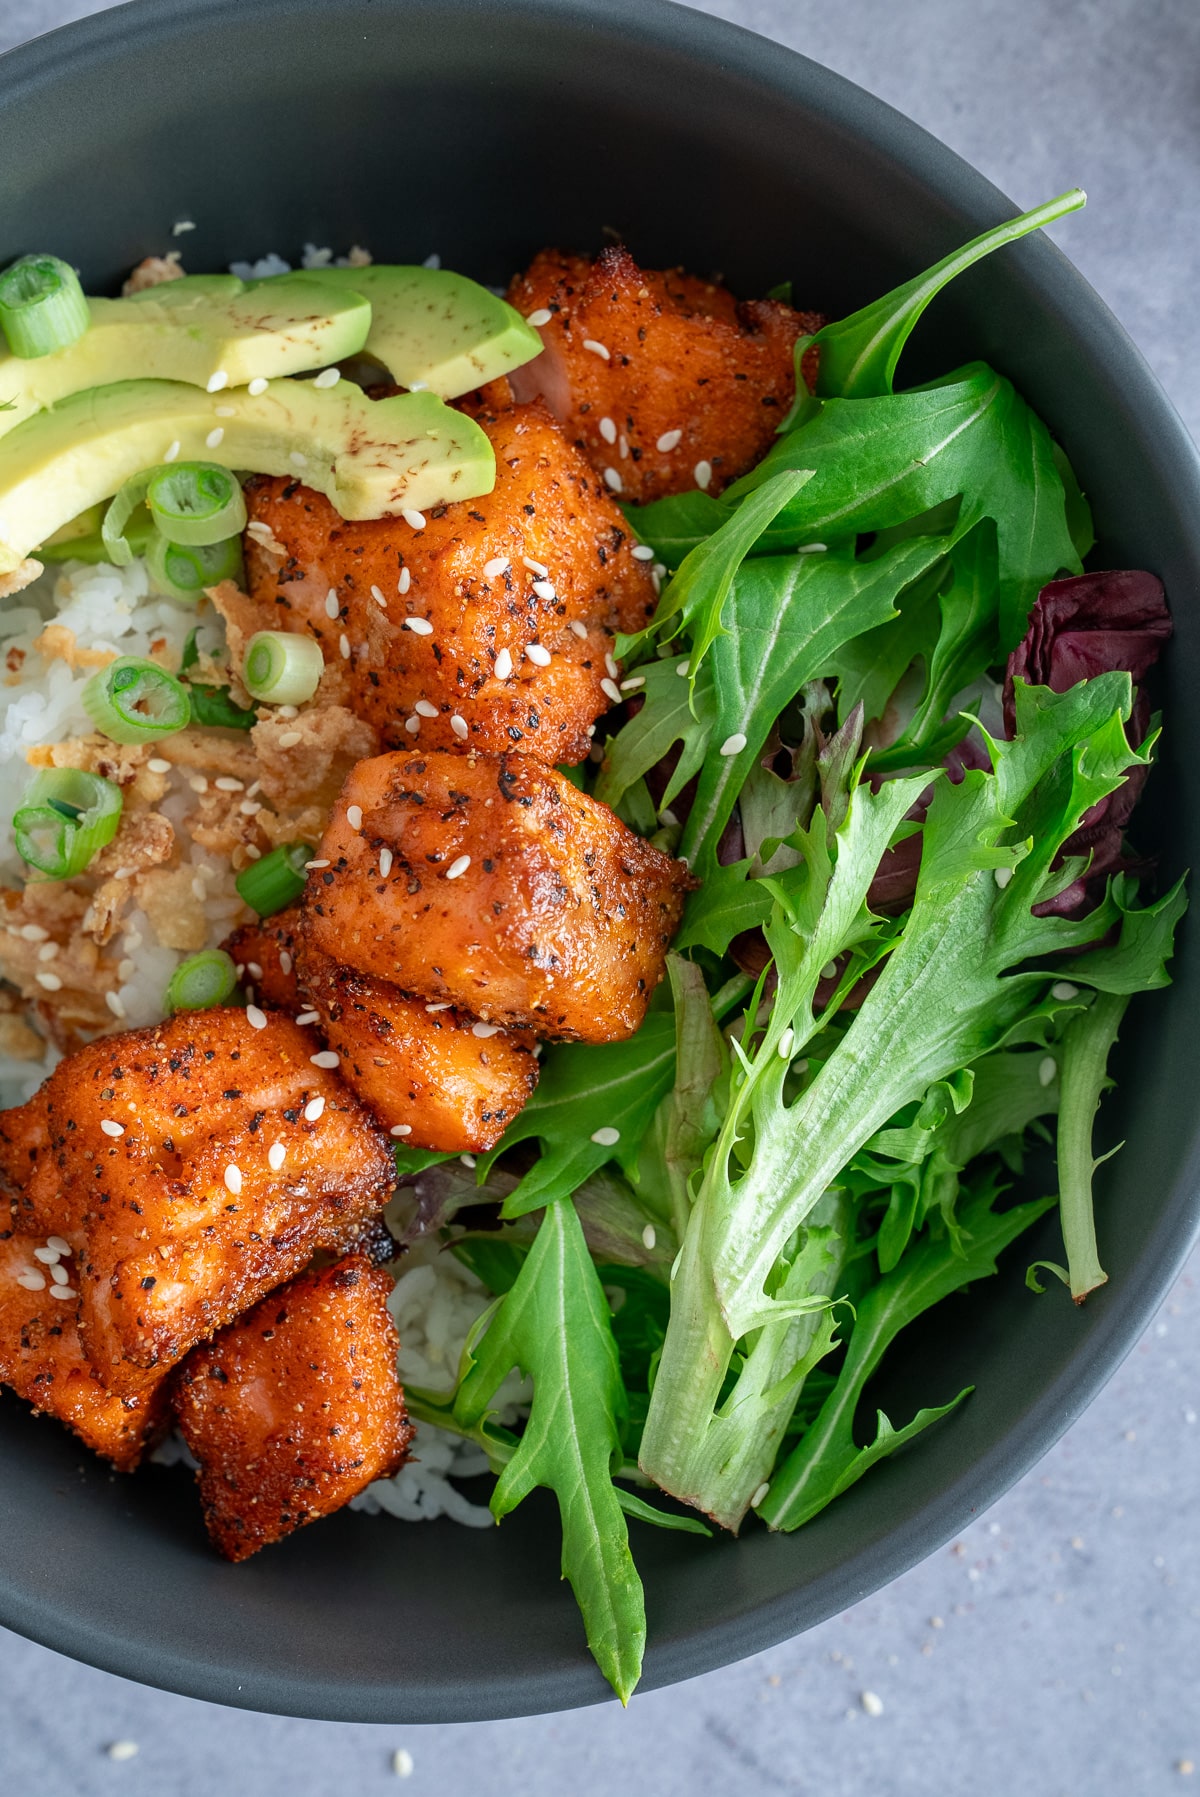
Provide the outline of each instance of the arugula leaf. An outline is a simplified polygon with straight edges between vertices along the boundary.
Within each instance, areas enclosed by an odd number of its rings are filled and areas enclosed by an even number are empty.
[[[625,1400],[607,1303],[570,1199],[551,1204],[514,1284],[492,1312],[484,1334],[467,1347],[467,1366],[453,1404],[457,1425],[470,1431],[487,1420],[495,1394],[515,1365],[534,1382],[533,1403],[522,1437],[500,1474],[490,1505],[499,1522],[538,1484],[552,1488],[558,1500],[563,1532],[562,1566],[583,1616],[589,1646],[599,1667],[625,1705],[639,1680],[645,1640],[644,1597],[630,1550],[624,1512],[610,1475],[620,1455],[620,1422]]]
[[[642,506],[626,505],[621,508],[639,540],[653,547],[659,559],[670,568],[676,568],[690,551],[720,528],[731,517],[731,508],[697,488]],[[618,639],[618,653],[623,654],[622,639]]]
[[[900,1330],[946,1296],[974,1280],[996,1273],[997,1255],[1051,1207],[1054,1199],[1035,1201],[998,1213],[993,1209],[995,1190],[989,1186],[961,1215],[961,1247],[947,1236],[922,1240],[907,1253],[895,1270],[869,1289],[859,1301],[845,1360],[834,1389],[811,1426],[772,1478],[769,1490],[756,1509],[772,1528],[791,1531],[812,1518],[875,1463],[961,1403],[971,1387],[942,1407],[920,1410],[911,1423],[897,1432],[882,1411],[878,1412],[876,1438],[866,1447],[856,1447],[853,1431],[855,1413],[865,1385]]]
[[[754,863],[748,858],[737,863],[717,866],[711,870],[701,887],[689,895],[681,927],[675,942],[676,951],[702,946],[718,956],[726,953],[734,937],[748,930],[761,927],[770,916],[773,900],[771,892],[760,879],[749,877]]]
[[[1108,1276],[1099,1263],[1091,1180],[1097,1163],[1092,1158],[1093,1123],[1107,1080],[1106,1066],[1130,996],[1102,991],[1089,1008],[1066,1028],[1061,1049],[1061,1100],[1057,1141],[1060,1211],[1070,1290],[1075,1303],[1082,1303],[1089,1293],[1107,1281]]]

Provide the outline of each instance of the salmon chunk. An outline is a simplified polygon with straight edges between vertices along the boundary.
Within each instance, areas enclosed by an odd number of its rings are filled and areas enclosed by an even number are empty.
[[[403,1464],[412,1435],[397,1372],[397,1333],[386,1304],[392,1278],[360,1255],[351,1255],[330,1269],[306,1272],[262,1301],[246,1316],[190,1355],[178,1377],[176,1403],[180,1430],[201,1467],[198,1476],[207,1527],[221,1554],[236,1562],[341,1507],[374,1480],[391,1476]]]
[[[81,1242],[81,1215],[68,1216],[60,1195],[60,1179],[50,1153],[50,1130],[48,1102],[45,1085],[23,1105],[0,1111],[0,1190],[8,1210],[0,1209],[0,1233],[6,1228],[9,1211],[14,1229],[44,1236],[58,1232],[78,1246]]]
[[[527,1034],[500,1029],[450,1005],[409,996],[393,985],[339,964],[319,950],[305,946],[300,961],[304,992],[319,1016],[325,1040],[341,1055],[339,1074],[396,1138],[408,1147],[446,1151],[483,1151],[492,1147],[532,1093],[537,1081],[537,1063]]]
[[[40,1411],[66,1423],[89,1448],[111,1461],[119,1470],[131,1470],[167,1419],[166,1386],[163,1378],[137,1396],[122,1398],[106,1390],[84,1356],[78,1329],[79,1302],[71,1257],[61,1256],[58,1263],[68,1277],[55,1281],[51,1264],[37,1258],[38,1251],[53,1252],[44,1238],[0,1231],[0,1380]]]
[[[317,855],[330,865],[312,870],[304,900],[307,939],[342,963],[433,1002],[450,1002],[489,1022],[554,1038],[601,1042],[622,1039],[637,1030],[663,967],[691,880],[687,869],[635,835],[607,808],[528,755],[393,754],[358,764],[343,790]]]
[[[303,1009],[296,971],[296,952],[300,923],[300,910],[298,904],[242,926],[233,932],[222,945],[240,971],[238,977],[257,1001],[295,1014]]]
[[[822,318],[775,301],[738,302],[726,288],[672,271],[643,271],[624,247],[609,247],[593,260],[545,249],[511,285],[507,299],[524,314],[535,316],[545,348],[542,354],[508,376],[515,396],[523,401],[540,396],[612,491],[639,503],[701,487],[714,495],[763,458],[794,396],[793,345],[820,327]]]
[[[386,1137],[339,1078],[311,1034],[280,1013],[224,1008],[177,1015],[165,1024],[100,1039],[62,1061],[45,1086],[50,1136],[43,1154],[57,1174],[64,1239],[79,1238],[80,1332],[87,1355],[107,1388],[127,1395],[144,1389],[195,1345],[301,1268],[317,1248],[338,1248],[363,1220],[384,1207],[395,1171]]]
[[[536,403],[480,413],[496,454],[497,478],[492,494],[435,508],[427,515],[346,523],[322,497],[295,482],[257,478],[246,488],[251,520],[246,542],[249,595],[238,615],[238,628],[307,631],[321,643],[327,660],[322,693],[348,706],[390,746],[503,749],[516,746],[549,762],[578,762],[588,753],[590,728],[611,703],[613,632],[641,629],[655,607],[655,587],[616,502],[542,405]]]

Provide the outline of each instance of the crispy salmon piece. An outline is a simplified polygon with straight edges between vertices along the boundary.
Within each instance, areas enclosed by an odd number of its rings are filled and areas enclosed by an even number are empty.
[[[351,1255],[329,1269],[306,1272],[261,1302],[246,1316],[190,1355],[179,1375],[175,1399],[180,1430],[201,1467],[198,1476],[207,1527],[216,1546],[228,1560],[239,1561],[306,1524],[337,1510],[375,1479],[389,1477],[403,1464],[413,1435],[397,1373],[398,1336],[386,1303],[392,1278],[360,1255]]]
[[[111,1461],[120,1470],[131,1470],[166,1421],[166,1383],[162,1378],[141,1394],[124,1399],[103,1387],[84,1355],[78,1329],[79,1298],[72,1283],[62,1287],[67,1296],[55,1298],[51,1269],[35,1257],[35,1250],[45,1247],[45,1236],[26,1236],[0,1231],[0,1379],[37,1410],[66,1423],[87,1446]],[[74,1275],[69,1258],[61,1263]]]
[[[819,329],[822,318],[775,301],[737,302],[727,289],[674,271],[643,271],[624,247],[608,247],[593,260],[544,249],[510,287],[508,301],[524,314],[551,313],[539,329],[545,347],[543,354],[508,376],[517,399],[543,398],[570,438],[617,493],[639,503],[701,487],[714,495],[763,458],[794,396],[793,346],[797,338]]]
[[[0,1187],[16,1230],[44,1237],[57,1232],[77,1246],[82,1242],[82,1214],[68,1214],[61,1196],[61,1176],[51,1146],[48,1102],[45,1085],[23,1105],[0,1111]],[[0,1211],[0,1231],[7,1227],[4,1211]]]
[[[328,680],[339,679],[338,695],[391,746],[504,749],[516,746],[549,762],[578,762],[588,753],[590,728],[613,698],[604,688],[615,632],[641,629],[656,605],[654,586],[615,501],[542,405],[534,403],[479,414],[496,452],[497,480],[491,495],[434,508],[418,529],[402,518],[344,522],[324,498],[293,481],[257,478],[247,485],[251,530],[246,540],[249,595],[235,621],[239,631],[268,628],[310,632],[324,647]]]
[[[271,915],[259,918],[236,929],[221,945],[241,971],[239,978],[257,1001],[295,1014],[303,1009],[296,971],[296,951],[300,925],[300,908],[294,905]]]
[[[446,1151],[482,1151],[491,1148],[531,1095],[537,1080],[537,1063],[528,1034],[502,1030],[452,1006],[409,996],[392,984],[341,965],[312,945],[302,945],[299,962],[305,995],[319,1013],[325,1039],[341,1056],[339,1073],[392,1134],[408,1147]]]
[[[126,1395],[143,1389],[194,1346],[304,1266],[316,1248],[339,1249],[358,1224],[384,1206],[394,1181],[394,1165],[387,1138],[332,1069],[311,1059],[322,1051],[309,1032],[278,1012],[264,1013],[261,1029],[239,1008],[177,1014],[168,1023],[97,1040],[60,1063],[46,1085],[50,1154],[59,1173],[67,1222],[80,1219],[84,1246],[79,1257],[80,1328],[85,1350],[106,1387]]]
[[[391,754],[358,764],[334,810],[317,856],[331,865],[312,871],[304,899],[306,938],[341,962],[434,1002],[448,1001],[491,1023],[534,1030],[539,1036],[602,1042],[633,1034],[658,983],[691,879],[687,869],[635,835],[607,808],[528,755]]]

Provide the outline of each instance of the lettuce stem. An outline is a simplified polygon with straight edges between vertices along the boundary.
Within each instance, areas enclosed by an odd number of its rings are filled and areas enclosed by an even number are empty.
[[[1078,1305],[1109,1278],[1099,1262],[1095,1225],[1092,1180],[1096,1164],[1092,1152],[1093,1123],[1106,1083],[1106,1065],[1130,996],[1101,992],[1090,1007],[1070,1024],[1062,1037],[1060,1107],[1057,1141],[1061,1220],[1072,1297]]]

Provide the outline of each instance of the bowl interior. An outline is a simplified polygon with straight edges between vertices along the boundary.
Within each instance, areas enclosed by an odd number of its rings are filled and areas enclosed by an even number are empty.
[[[620,235],[644,264],[718,273],[748,296],[791,276],[799,303],[840,315],[1016,208],[943,147],[841,79],[764,41],[658,0],[437,0],[138,0],[0,60],[0,262],[45,247],[76,262],[91,290],[110,290],[140,257],[178,247],[192,271],[275,250],[297,260],[302,244],[367,245],[379,260],[441,260],[499,284],[543,244],[594,249]],[[311,1716],[379,1721],[469,1719],[566,1707],[606,1697],[559,1569],[553,1501],[538,1493],[493,1535],[441,1521],[419,1527],[344,1514],[235,1569],[208,1552],[187,1474],[156,1469],[120,1479],[6,1395],[0,1398],[0,1621],[123,1674],[210,1699]],[[1187,1247],[1195,1222],[1198,963],[1185,938],[1172,989],[1135,1004],[1120,1047],[1120,1091],[1102,1115],[1102,1144],[1128,1143],[1099,1179],[1099,1223],[1110,1284],[1076,1313],[1057,1286],[1038,1301],[1023,1289],[1024,1265],[1058,1250],[1052,1217],[984,1287],[941,1307],[881,1378],[879,1399],[896,1422],[974,1382],[977,1394],[952,1420],[870,1476],[799,1535],[709,1543],[632,1525],[649,1607],[648,1686],[691,1675],[797,1632],[875,1588],[941,1543],[1044,1453],[1131,1346]],[[1013,378],[1067,448],[1096,512],[1102,541],[1092,565],[1150,566],[1164,577],[1177,625],[1162,692],[1169,727],[1141,833],[1160,846],[1168,875],[1200,857],[1200,788],[1180,776],[1196,757],[1197,714],[1182,697],[1200,661],[1193,597],[1200,571],[1200,488],[1191,447],[1153,380],[1101,303],[1047,241],[1020,244],[957,282],[924,323],[901,373],[912,381],[982,356]]]

